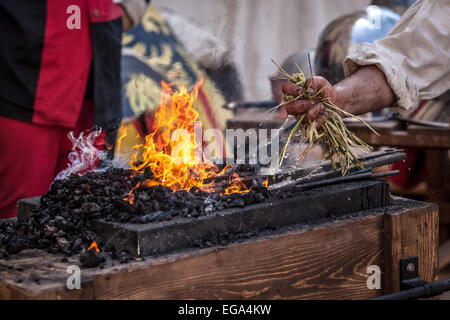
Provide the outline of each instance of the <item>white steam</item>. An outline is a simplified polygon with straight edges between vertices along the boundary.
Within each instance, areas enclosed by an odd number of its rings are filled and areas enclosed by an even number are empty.
[[[63,179],[71,174],[77,174],[81,175],[93,170],[96,169],[100,161],[106,159],[107,153],[106,151],[100,150],[94,145],[96,138],[101,134],[102,130],[100,127],[100,129],[91,131],[86,136],[84,132],[80,133],[78,137],[75,137],[73,131],[68,132],[68,137],[72,143],[72,150],[68,156],[69,163],[67,168],[58,173],[54,180]]]

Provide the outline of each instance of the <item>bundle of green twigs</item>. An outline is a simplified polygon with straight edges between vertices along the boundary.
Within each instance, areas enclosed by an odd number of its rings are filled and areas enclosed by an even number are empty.
[[[285,157],[287,146],[298,132],[300,137],[299,142],[308,145],[299,157],[305,157],[310,150],[319,143],[322,142],[324,150],[325,159],[330,160],[334,170],[338,169],[335,162],[339,162],[342,174],[344,176],[352,165],[362,170],[363,166],[359,160],[355,151],[359,149],[367,152],[373,150],[370,146],[360,139],[354,134],[348,130],[340,114],[356,119],[362,122],[377,135],[379,134],[366,122],[362,119],[347,112],[336,105],[328,98],[323,98],[320,91],[313,93],[309,90],[312,82],[307,87],[305,75],[298,65],[296,65],[299,72],[291,75],[286,72],[282,67],[272,60],[279,70],[286,77],[281,79],[288,80],[303,88],[303,94],[296,97],[289,95],[285,95],[282,103],[275,108],[296,100],[303,99],[313,100],[318,103],[321,102],[327,107],[327,118],[321,116],[324,123],[319,129],[315,120],[310,122],[304,123],[306,112],[298,119],[297,123],[290,133],[279,157],[278,167],[281,165]],[[312,78],[312,69],[310,64],[311,76]]]

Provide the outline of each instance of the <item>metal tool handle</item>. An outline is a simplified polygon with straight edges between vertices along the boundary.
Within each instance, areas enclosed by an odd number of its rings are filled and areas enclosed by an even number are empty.
[[[227,103],[222,107],[229,110],[235,110],[239,108],[249,109],[250,108],[268,109],[273,107],[277,105],[276,102],[272,101],[261,101],[257,102],[244,102],[246,103],[231,102]]]
[[[380,296],[371,300],[405,300],[423,298],[428,298],[440,295],[445,292],[450,291],[450,279],[445,281],[439,281],[428,283],[423,284],[422,286],[407,290],[405,290],[386,295]]]
[[[365,172],[357,174],[352,174],[345,176],[307,183],[299,184],[296,186],[302,190],[320,187],[344,182],[358,181],[394,175],[399,174],[399,170],[393,170],[395,171],[379,172],[380,173]]]

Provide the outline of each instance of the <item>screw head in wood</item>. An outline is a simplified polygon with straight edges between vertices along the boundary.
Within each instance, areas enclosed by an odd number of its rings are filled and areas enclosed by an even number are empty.
[[[411,273],[415,271],[415,267],[414,263],[409,263],[406,267],[407,271]]]

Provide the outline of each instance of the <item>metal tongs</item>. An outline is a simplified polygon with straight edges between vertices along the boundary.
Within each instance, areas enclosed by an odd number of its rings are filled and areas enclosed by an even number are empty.
[[[321,180],[316,181],[297,184],[296,187],[304,190],[309,189],[331,185],[344,182],[350,182],[359,181],[378,178],[383,177],[399,174],[399,170],[388,171],[384,172],[373,173],[370,167],[352,173],[348,175],[339,177]]]

